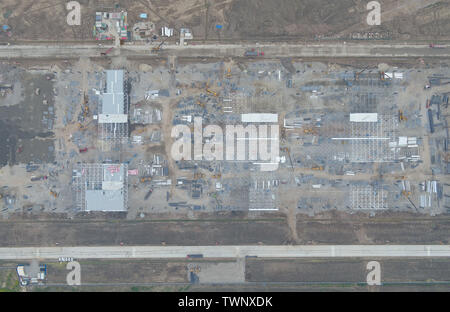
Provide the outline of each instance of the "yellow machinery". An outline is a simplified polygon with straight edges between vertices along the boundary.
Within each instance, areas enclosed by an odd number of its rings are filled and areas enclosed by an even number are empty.
[[[229,68],[228,67],[227,72],[225,76],[227,78],[231,78],[232,74],[231,76],[231,68]]]
[[[141,183],[149,182],[153,180],[152,179],[151,177],[141,177],[140,180]]]
[[[84,94],[83,105],[83,116],[86,118],[88,116],[89,112],[89,108],[87,104],[88,104],[88,97],[85,92]]]
[[[403,115],[403,111],[401,110],[398,111],[399,121],[405,121],[408,119]]]
[[[218,174],[215,174],[211,177],[215,179],[220,179],[221,177],[221,173],[216,173]]]
[[[55,198],[57,198],[58,197],[58,193],[54,192],[56,191],[50,190],[50,195],[51,195]]]
[[[314,128],[305,128],[304,131],[305,134],[316,134],[316,132]]]
[[[324,169],[323,166],[315,166],[310,169],[315,170],[322,171]]]
[[[206,88],[205,88],[207,93],[208,93],[214,96],[215,97],[219,96],[218,95],[218,93],[216,93],[216,92],[209,89],[208,83],[206,83]]]
[[[204,174],[200,172],[195,172],[194,175],[194,180],[196,180],[204,178]]]
[[[215,92],[207,88],[206,91],[208,93],[216,97],[218,96],[218,93]]]

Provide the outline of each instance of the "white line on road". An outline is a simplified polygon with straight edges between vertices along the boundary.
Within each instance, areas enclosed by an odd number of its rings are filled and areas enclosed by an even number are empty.
[[[104,258],[117,259],[140,258],[185,258],[191,254],[202,254],[204,258],[239,258],[249,256],[254,256],[264,258],[305,258],[350,257],[364,258],[371,257],[450,257],[450,245],[321,245],[317,246],[297,245],[282,245],[272,246],[259,245],[255,246],[123,246],[91,247],[34,247],[0,248],[0,260],[47,259],[57,259],[61,257],[69,257],[77,259],[100,259]]]

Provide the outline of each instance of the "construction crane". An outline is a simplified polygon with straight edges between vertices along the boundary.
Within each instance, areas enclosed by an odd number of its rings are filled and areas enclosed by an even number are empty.
[[[153,47],[151,50],[152,53],[157,53],[161,50],[161,46],[165,43],[166,39],[163,39],[160,44],[156,47]]]
[[[289,148],[287,147],[283,148],[282,147],[282,151],[286,152],[288,155],[290,162],[291,168],[294,169],[293,164],[291,157]]]
[[[214,96],[215,97],[219,96],[217,95],[219,94],[215,92],[207,88],[206,87],[206,92]]]
[[[361,74],[369,67],[367,67],[365,68],[359,72],[355,73],[355,80],[358,80],[360,75]]]
[[[105,56],[110,53],[113,49],[113,47],[110,48],[105,51],[106,52],[101,52],[101,56]]]

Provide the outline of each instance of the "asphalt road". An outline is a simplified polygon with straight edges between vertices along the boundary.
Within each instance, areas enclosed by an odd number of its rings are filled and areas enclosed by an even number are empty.
[[[136,246],[80,247],[36,247],[0,248],[0,260],[48,259],[57,259],[61,257],[71,257],[77,259],[103,259],[110,258],[114,259],[147,258],[163,259],[170,258],[185,258],[190,254],[202,254],[204,258],[234,258],[250,256],[255,256],[263,258],[305,258],[360,257],[364,258],[371,257],[450,257],[450,245],[331,245],[309,246],[262,246]]]
[[[316,44],[218,44],[181,46],[175,45],[164,45],[160,53],[164,55],[168,54],[183,57],[243,57],[245,51],[254,48],[257,52],[264,51],[264,58],[295,57],[334,57],[341,58],[354,57],[363,58],[367,57],[374,58],[387,58],[450,57],[450,46],[446,45],[441,48],[431,48],[427,45],[421,44],[384,44],[362,43],[358,44],[352,43],[340,44],[330,43]],[[105,52],[110,46],[88,45],[12,45],[8,46],[0,46],[0,59],[41,58],[60,58],[99,57],[101,52]],[[150,53],[152,45],[134,45],[130,44],[114,48],[107,56],[146,57],[154,57],[159,55]]]

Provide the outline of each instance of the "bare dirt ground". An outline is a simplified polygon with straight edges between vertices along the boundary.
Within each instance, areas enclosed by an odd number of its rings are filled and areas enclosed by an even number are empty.
[[[378,26],[367,26],[366,19],[368,12],[366,8],[368,1],[356,0],[228,0],[171,0],[167,1],[157,0],[152,1],[144,0],[133,1],[127,0],[78,0],[82,8],[80,26],[69,26],[66,22],[67,11],[64,2],[52,0],[4,0],[0,5],[0,24],[6,24],[12,27],[12,34],[10,38],[4,33],[0,35],[0,40],[20,41],[25,40],[93,40],[92,32],[95,12],[100,11],[124,10],[128,12],[128,22],[130,26],[139,21],[139,13],[148,13],[148,19],[157,24],[156,29],[169,25],[177,30],[182,27],[192,28],[195,40],[231,40],[242,39],[271,40],[294,39],[310,40],[315,38],[344,39],[355,33],[363,34],[367,32],[389,34],[383,39],[412,40],[442,40],[449,39],[450,21],[450,2],[435,0],[379,0],[382,12],[382,24]],[[217,29],[215,25],[223,25],[222,29]]]
[[[367,260],[359,259],[292,259],[280,260],[274,259],[268,260],[248,259],[246,265],[246,280],[249,282],[267,282],[271,281],[288,282],[366,282],[366,276],[368,272],[366,268],[367,262],[375,260],[380,262],[381,266],[382,278],[383,283],[408,282],[443,281],[450,280],[449,260],[445,259],[371,259]]]
[[[127,245],[159,245],[163,242],[169,245],[239,245],[263,243],[269,245],[292,244],[294,240],[285,219],[267,220],[242,220],[231,219],[192,221],[194,220],[164,221],[131,221],[121,220],[109,221],[91,220],[69,221],[65,220],[43,221],[0,221],[0,247],[19,246],[53,246],[57,243],[64,246],[82,246],[117,245],[122,242]],[[435,218],[412,217],[406,214],[388,214],[372,218],[341,213],[319,215],[314,217],[299,216],[297,221],[298,243],[303,244],[448,244],[448,233],[450,229],[450,221],[447,217]]]
[[[175,283],[188,282],[187,275],[187,263],[184,261],[161,261],[157,260],[119,261],[98,260],[94,261],[79,261],[83,271],[83,283],[106,283],[110,284],[121,283],[139,283],[162,282]],[[48,283],[66,283],[66,276],[68,271],[66,269],[66,263],[48,263]]]
[[[217,243],[225,245],[238,244],[257,244],[261,242],[269,245],[282,244],[287,241],[289,233],[285,222],[252,221],[230,222],[219,221],[215,222],[198,222],[194,221],[180,222],[131,222],[127,221],[99,222],[95,221],[69,222],[60,221],[48,222],[34,222],[2,222],[0,226],[1,246],[53,246],[57,243],[64,246],[113,245],[118,245],[122,242],[126,245],[160,245],[163,241],[168,245],[216,245]]]

